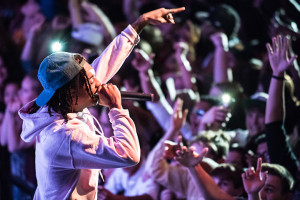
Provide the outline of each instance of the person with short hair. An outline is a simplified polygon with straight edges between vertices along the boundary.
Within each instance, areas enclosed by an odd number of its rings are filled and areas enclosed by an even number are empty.
[[[238,197],[242,197],[244,194],[243,181],[242,179],[243,169],[235,165],[226,163],[223,163],[216,167],[210,174],[210,175],[214,180],[214,181],[223,191],[232,196]]]
[[[230,147],[227,155],[225,161],[225,163],[230,163],[239,167],[242,168],[246,167],[246,150],[242,147],[237,144],[238,143],[233,143]]]
[[[275,199],[288,200],[292,199],[293,193],[292,195],[294,184],[294,180],[292,176],[288,170],[284,167],[278,164],[268,163],[263,163],[262,166],[262,172],[268,172],[266,181],[264,187],[260,190],[260,195],[262,199]]]

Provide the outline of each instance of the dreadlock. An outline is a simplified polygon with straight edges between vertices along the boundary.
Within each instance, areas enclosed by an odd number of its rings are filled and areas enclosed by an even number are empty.
[[[89,82],[88,77],[85,70],[81,69],[79,73],[69,82],[57,90],[52,97],[48,102],[46,105],[48,106],[48,112],[50,116],[52,116],[51,111],[52,109],[56,112],[61,114],[67,123],[68,119],[66,114],[72,112],[72,106],[75,99],[75,105],[77,105],[78,99],[78,95],[79,87],[81,87],[84,83],[86,91],[89,95],[91,98],[95,98],[93,92],[92,94],[91,86]],[[31,114],[37,112],[40,108],[35,102],[33,106],[27,111]],[[72,96],[72,91],[76,92],[75,96]]]

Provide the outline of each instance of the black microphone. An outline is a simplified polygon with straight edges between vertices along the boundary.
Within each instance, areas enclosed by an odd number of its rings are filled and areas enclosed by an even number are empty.
[[[153,101],[154,96],[155,95],[151,93],[149,94],[134,92],[120,91],[121,95],[121,99],[124,100],[128,100],[145,101]]]
[[[133,92],[121,91],[120,91],[122,101],[123,100],[127,100],[144,101],[153,101],[154,96],[155,95],[151,93],[149,94]],[[98,99],[99,99],[99,94],[97,93],[95,93],[94,97]]]

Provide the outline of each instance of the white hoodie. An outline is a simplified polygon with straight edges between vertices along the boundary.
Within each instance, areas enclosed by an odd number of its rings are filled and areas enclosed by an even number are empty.
[[[35,194],[34,199],[97,199],[97,188],[100,169],[109,168],[128,167],[137,164],[140,158],[140,148],[134,123],[130,117],[128,110],[118,109],[111,109],[109,113],[110,120],[114,131],[114,136],[110,138],[106,138],[103,134],[97,134],[98,131],[94,124],[93,119],[88,110],[84,109],[82,113],[68,113],[69,121],[66,123],[61,115],[53,111],[51,117],[48,112],[48,107],[42,107],[36,113],[28,114],[27,111],[33,104],[34,100],[23,107],[18,113],[23,120],[23,126],[21,136],[25,142],[36,140],[36,175],[38,185]],[[102,83],[106,83],[118,70],[135,45],[140,40],[134,29],[129,25],[107,48],[100,57],[95,60],[91,65],[97,70],[96,76]]]

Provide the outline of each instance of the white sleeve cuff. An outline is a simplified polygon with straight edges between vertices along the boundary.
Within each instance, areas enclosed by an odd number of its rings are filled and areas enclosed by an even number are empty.
[[[126,27],[127,28],[123,30],[121,34],[128,38],[130,42],[131,42],[135,45],[137,45],[138,44],[140,40],[140,36],[138,34],[131,25],[129,25]]]

